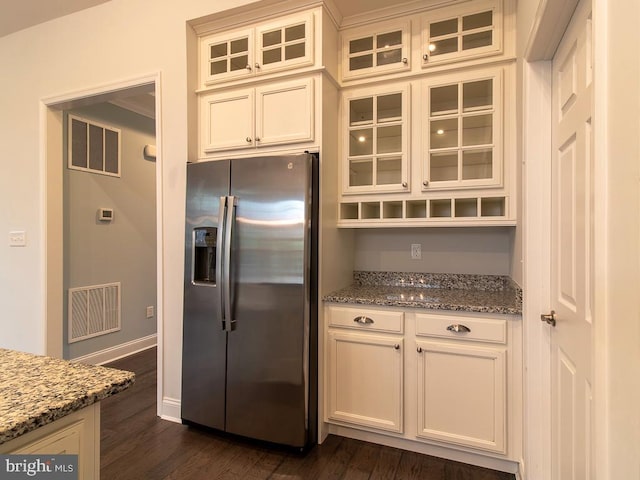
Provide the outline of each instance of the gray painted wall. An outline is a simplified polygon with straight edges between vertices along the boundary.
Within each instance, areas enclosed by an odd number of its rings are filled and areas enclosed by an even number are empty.
[[[457,273],[497,275],[510,275],[511,267],[514,229],[510,227],[463,227],[459,228],[431,228],[365,229],[356,231],[355,270],[376,271],[422,272],[429,273]],[[410,252],[411,244],[421,244],[422,260],[412,260]]]
[[[110,104],[100,104],[66,112],[121,129],[121,178],[112,177],[64,168],[64,287],[65,297],[69,288],[121,281],[121,331],[111,333],[69,344],[65,310],[64,358],[75,358],[148,336],[156,332],[156,317],[146,319],[146,306],[153,306],[156,311],[156,212],[155,163],[144,158],[143,149],[146,144],[155,144],[155,121]],[[97,221],[97,212],[100,207],[113,208],[115,217],[111,223]]]

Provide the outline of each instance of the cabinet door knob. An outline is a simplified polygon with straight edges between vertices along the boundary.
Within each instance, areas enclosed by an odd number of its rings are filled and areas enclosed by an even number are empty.
[[[422,58],[423,58],[424,61],[428,61],[428,56],[427,54],[423,54]]]
[[[246,137],[246,141],[247,143],[251,143],[252,141],[251,137]]]
[[[255,141],[258,142],[261,140],[260,137],[255,137]]]
[[[356,317],[352,320],[356,323],[363,324],[373,324],[374,322],[374,320],[369,317],[363,315],[361,316]]]
[[[394,347],[395,350],[399,350],[400,349],[400,345],[399,344],[395,344]]]
[[[408,183],[406,182],[402,182],[402,184],[401,184],[403,188],[407,188],[408,187]]]
[[[429,183],[427,180],[424,180],[422,183],[423,186],[427,187]]]
[[[258,69],[260,68],[260,64],[256,62],[254,66],[257,70]]]
[[[248,63],[245,68],[249,71],[253,70],[252,69],[252,68]]]
[[[453,325],[449,325],[446,329],[449,331],[458,333],[463,332],[467,333],[471,332],[470,328],[462,324],[451,324]]]
[[[422,353],[423,351],[422,347],[417,347],[417,351],[418,353]]]
[[[408,65],[408,60],[405,56],[405,58],[402,58],[402,63],[406,65],[407,63]]]

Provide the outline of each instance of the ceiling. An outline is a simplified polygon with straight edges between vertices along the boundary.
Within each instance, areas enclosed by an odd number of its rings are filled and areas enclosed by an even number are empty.
[[[0,0],[0,38],[23,29],[63,16],[107,2],[108,0]],[[336,4],[344,17],[348,17],[402,3],[407,0],[396,1],[392,0],[335,0]]]
[[[0,0],[0,38],[23,29],[81,10],[92,7],[110,0]]]

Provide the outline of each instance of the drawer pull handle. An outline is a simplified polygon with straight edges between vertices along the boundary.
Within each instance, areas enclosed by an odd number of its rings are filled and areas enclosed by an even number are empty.
[[[364,316],[359,316],[354,318],[353,321],[360,324],[373,324],[374,322],[374,320],[369,317],[362,315]]]
[[[467,333],[471,332],[470,328],[462,324],[451,324],[453,325],[449,325],[446,329],[449,331],[458,333],[463,332]]]

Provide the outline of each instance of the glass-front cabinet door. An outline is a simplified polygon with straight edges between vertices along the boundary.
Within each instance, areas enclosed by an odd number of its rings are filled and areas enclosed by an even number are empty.
[[[498,187],[502,181],[502,106],[501,102],[502,90],[502,80],[501,69],[474,74],[462,79],[458,76],[439,81],[425,80],[423,84],[423,99],[427,106],[423,110],[423,124],[422,128],[424,151],[422,190],[428,190],[473,187]]]
[[[409,85],[398,87],[375,91],[368,90],[366,94],[361,90],[344,94],[344,122],[346,126],[343,147],[344,157],[343,182],[343,193],[388,192],[408,192],[408,131]]]
[[[469,57],[500,53],[502,49],[502,17],[501,0],[475,1],[470,5],[458,6],[433,13],[427,13],[422,18],[422,53],[423,67],[444,62],[458,60]]]
[[[203,38],[200,45],[201,65],[201,74],[205,85],[226,80],[250,76],[253,72],[253,29],[245,29],[226,33],[222,35],[216,35]]]
[[[389,72],[394,72],[407,70],[411,67],[409,63],[410,27],[409,22],[398,22],[368,26],[364,29],[360,28],[344,32],[342,39],[343,47],[342,78],[346,80],[353,78],[364,77]]]
[[[256,27],[256,38],[257,42],[255,64],[256,73],[271,71],[313,64],[313,14],[309,13],[280,19],[276,22]]]

